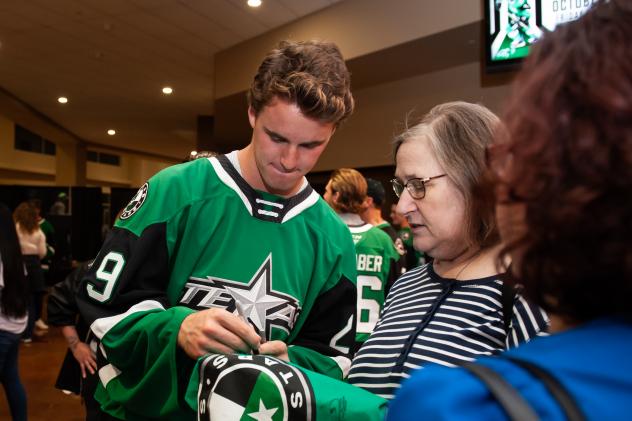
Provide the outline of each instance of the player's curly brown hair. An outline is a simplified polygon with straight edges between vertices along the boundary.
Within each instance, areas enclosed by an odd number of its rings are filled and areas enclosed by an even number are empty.
[[[350,75],[340,51],[334,43],[315,41],[296,42],[282,41],[276,48],[269,52],[259,67],[248,93],[248,102],[256,115],[276,97],[296,103],[305,116],[338,126],[353,112],[354,102],[350,89]]]
[[[367,182],[363,175],[354,169],[347,168],[335,169],[330,178],[332,193],[338,193],[337,199],[331,204],[337,212],[344,213],[353,213],[360,214],[365,208],[367,193]]]
[[[525,286],[527,295],[546,310],[578,323],[606,315],[632,316],[632,141],[632,3],[628,0],[612,0],[599,3],[577,21],[564,25],[545,35],[532,52],[513,85],[513,94],[504,115],[508,133],[498,135],[496,142],[504,146],[494,160],[497,167],[500,161],[508,170],[500,179],[498,188],[510,192],[505,199],[524,204],[526,226],[517,240],[508,245],[508,252],[517,252],[521,256],[517,276]]]

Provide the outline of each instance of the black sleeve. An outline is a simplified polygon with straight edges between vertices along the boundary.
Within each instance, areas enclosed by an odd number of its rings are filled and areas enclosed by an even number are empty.
[[[76,301],[76,296],[81,280],[88,270],[92,261],[83,263],[69,274],[64,280],[54,285],[48,297],[47,307],[48,323],[54,326],[68,326],[75,325],[77,320],[77,316],[79,312]]]
[[[347,375],[350,365],[355,341],[356,321],[356,286],[346,278],[342,278],[335,286],[318,297],[305,322],[295,339],[290,342],[288,351],[291,361],[301,367],[341,380]]]
[[[123,313],[136,304],[152,299],[162,304],[165,308],[169,307],[166,292],[169,275],[169,261],[166,241],[165,222],[148,226],[139,237],[125,228],[114,227],[90,269],[82,279],[77,296],[78,305],[82,316],[89,325],[96,319]],[[117,270],[116,277],[105,281],[98,273],[112,273]]]

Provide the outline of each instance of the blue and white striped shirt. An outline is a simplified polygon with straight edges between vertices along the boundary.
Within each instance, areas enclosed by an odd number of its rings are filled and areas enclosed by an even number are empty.
[[[514,299],[513,314],[508,333],[506,332],[502,305],[502,282],[497,276],[465,281],[442,278],[433,271],[432,264],[427,264],[407,272],[396,281],[387,298],[382,313],[374,331],[355,356],[348,378],[349,383],[366,389],[387,399],[392,399],[396,390],[404,379],[409,377],[413,370],[431,363],[452,366],[486,355],[495,354],[526,341],[546,331],[548,320],[544,312],[536,306],[530,304],[518,293]]]

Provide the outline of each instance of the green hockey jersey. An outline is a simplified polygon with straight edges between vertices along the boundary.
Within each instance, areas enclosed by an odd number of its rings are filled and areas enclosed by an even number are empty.
[[[356,288],[355,253],[349,230],[315,191],[305,182],[300,192],[291,198],[283,198],[252,189],[239,173],[235,152],[227,156],[199,160],[171,167],[159,173],[141,188],[124,211],[83,282],[78,298],[80,310],[101,342],[99,361],[100,384],[95,396],[107,412],[125,419],[164,417],[171,419],[187,419],[195,416],[183,403],[184,392],[194,363],[177,345],[177,335],[183,319],[194,311],[216,307],[236,313],[237,301],[247,310],[247,318],[267,340],[281,340],[288,343],[290,360],[299,366],[341,379],[349,367],[355,327]]]
[[[397,231],[398,237],[402,240],[406,253],[406,269],[411,270],[426,263],[426,259],[424,253],[418,251],[414,248],[413,243],[413,237],[411,229],[408,227],[404,227]]]
[[[352,214],[342,214],[341,217],[351,231],[356,253],[356,267],[358,275],[356,284],[358,301],[356,318],[357,322],[355,341],[355,351],[357,351],[362,343],[368,339],[376,324],[388,291],[400,273],[398,262],[400,255],[390,237],[381,229],[376,226],[364,223],[358,215]]]

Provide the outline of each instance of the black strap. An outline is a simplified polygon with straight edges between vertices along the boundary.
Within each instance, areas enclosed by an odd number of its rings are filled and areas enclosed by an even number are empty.
[[[507,356],[503,356],[530,373],[534,377],[541,381],[552,396],[560,406],[568,421],[582,421],[586,419],[577,405],[574,399],[566,389],[552,374],[541,367],[533,363]]]
[[[517,287],[513,283],[503,280],[501,290],[501,300],[503,315],[504,326],[506,334],[509,334],[509,331],[513,317],[513,311],[515,298],[517,294]]]
[[[461,366],[466,369],[485,384],[499,404],[505,411],[509,419],[513,420],[528,421],[537,421],[539,418],[532,408],[512,386],[496,372],[489,367],[475,363],[469,362]]]
[[[539,418],[529,403],[520,395],[518,391],[496,372],[489,367],[469,361],[461,366],[466,369],[484,383],[511,420],[536,420]],[[536,364],[505,355],[500,358],[505,358],[522,368],[544,385],[554,401],[556,401],[569,421],[584,421],[586,418],[574,399],[562,384],[549,372]]]

